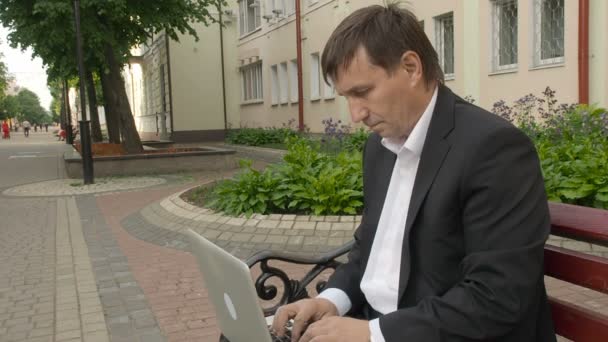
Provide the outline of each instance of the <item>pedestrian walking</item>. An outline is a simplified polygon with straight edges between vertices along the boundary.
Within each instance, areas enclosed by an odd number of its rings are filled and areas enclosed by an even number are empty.
[[[24,135],[25,137],[29,137],[29,133],[31,126],[30,122],[26,120],[25,119],[22,123],[22,126],[24,130]]]
[[[49,124],[47,123],[44,124],[45,128],[45,131],[48,132],[48,128]]]
[[[2,138],[5,139],[10,139],[10,128],[7,121],[3,121],[2,126],[2,134],[3,132]]]

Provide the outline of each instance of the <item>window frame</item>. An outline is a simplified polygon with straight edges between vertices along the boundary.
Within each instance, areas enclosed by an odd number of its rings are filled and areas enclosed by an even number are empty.
[[[542,39],[543,32],[542,11],[542,5],[546,0],[533,0],[532,4],[533,26],[534,37],[533,40],[533,55],[532,62],[533,68],[560,65],[565,63],[565,34],[566,30],[565,25],[566,25],[565,16],[565,0],[555,0],[561,2],[562,8],[562,15],[561,19],[562,23],[562,48],[562,56],[547,58],[543,59],[542,56],[543,52]]]
[[[241,100],[242,104],[257,103],[263,102],[264,93],[263,89],[262,60],[245,65],[240,67],[241,83]]]
[[[279,104],[279,90],[280,84],[279,86],[278,65],[276,64],[270,66],[271,78],[271,105],[275,106]]]
[[[238,0],[238,12],[239,10],[238,20],[239,38],[243,38],[261,29],[262,24],[261,21],[261,0]],[[250,17],[253,17],[253,27],[250,28]],[[249,11],[254,12],[250,15]]]
[[[454,27],[454,12],[452,11],[447,13],[434,17],[435,29],[435,42],[436,50],[438,54],[439,62],[442,68],[444,75],[445,80],[451,80],[455,79],[455,44],[454,40],[455,36]],[[452,55],[451,64],[452,72],[450,73],[446,72],[445,47],[446,47],[445,40],[445,24],[448,19],[451,19],[452,24],[451,27],[452,31],[451,54]]]
[[[512,71],[517,70],[519,61],[518,52],[519,54],[519,42],[518,38],[519,28],[519,9],[518,0],[491,0],[491,44],[492,48],[491,61],[491,68],[492,72]],[[501,30],[503,26],[501,21],[502,17],[501,9],[508,3],[511,3],[515,5],[516,10],[515,23],[516,32],[515,33],[515,62],[510,64],[500,64],[501,52],[502,45],[503,43],[501,38],[503,37]]]
[[[281,62],[278,67],[279,73],[279,101],[280,104],[288,104],[289,100],[288,77],[287,62]]]
[[[289,61],[288,72],[289,83],[290,93],[290,103],[297,103],[299,99],[298,82],[298,78],[297,59],[293,59]]]

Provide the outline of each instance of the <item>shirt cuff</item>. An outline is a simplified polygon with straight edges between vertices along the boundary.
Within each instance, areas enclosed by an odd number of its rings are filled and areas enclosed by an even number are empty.
[[[370,342],[386,342],[380,328],[379,319],[377,318],[370,321],[369,320],[370,336]]]
[[[323,298],[328,300],[333,303],[336,307],[340,316],[344,316],[351,308],[352,304],[349,298],[345,292],[337,288],[328,288],[318,295],[317,298]]]

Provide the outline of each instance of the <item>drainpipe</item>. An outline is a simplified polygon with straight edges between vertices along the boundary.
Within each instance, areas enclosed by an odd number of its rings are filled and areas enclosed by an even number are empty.
[[[167,70],[169,93],[169,100],[170,116],[171,132],[169,136],[171,141],[173,140],[175,127],[174,126],[174,113],[173,109],[172,82],[171,63],[170,54],[170,45],[169,40],[170,38],[165,31],[166,56],[167,62]]]
[[[224,124],[224,136],[228,135],[227,134],[228,126],[227,114],[226,101],[226,88],[225,81],[224,50],[223,29],[222,10],[222,6],[221,1],[218,6],[219,12],[219,25],[220,43],[221,65],[222,87],[223,104]]]
[[[578,69],[579,103],[589,104],[589,0],[579,0],[578,37],[578,59],[579,57]]]
[[[301,22],[301,0],[295,0],[296,6],[296,33],[297,55],[298,98],[298,126],[300,131],[304,131],[304,118],[303,101],[304,103],[303,94],[302,66],[303,63],[302,54],[302,45]]]

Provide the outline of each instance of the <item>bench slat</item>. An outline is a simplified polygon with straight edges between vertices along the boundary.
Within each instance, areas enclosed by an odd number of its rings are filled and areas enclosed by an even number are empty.
[[[556,235],[573,238],[606,246],[608,246],[608,210],[604,210],[579,206],[553,202],[549,202],[549,206],[552,226],[552,233]]]
[[[545,274],[552,277],[571,283],[601,292],[608,293],[608,259],[569,250],[564,248],[547,245],[545,248]]]
[[[599,313],[594,312],[549,296],[549,302],[551,305],[553,319],[556,332],[559,335],[574,341],[595,342],[605,342],[608,335],[608,317]]]

